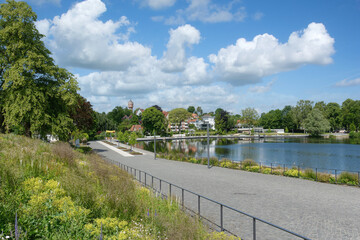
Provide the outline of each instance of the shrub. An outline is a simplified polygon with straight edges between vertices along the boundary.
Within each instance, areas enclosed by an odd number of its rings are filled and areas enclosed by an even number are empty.
[[[246,169],[246,167],[257,166],[259,165],[252,159],[245,159],[245,160],[241,162],[241,165],[242,169]]]
[[[321,182],[333,182],[334,180],[334,178],[330,175],[332,174],[324,173],[318,173],[318,181]]]
[[[261,171],[263,174],[271,174],[271,168],[262,168]]]
[[[316,180],[316,173],[312,170],[314,169],[305,169],[305,170],[302,175],[302,177],[307,179]]]
[[[219,159],[216,157],[211,157],[210,160],[210,165],[215,166],[219,166]]]
[[[247,166],[246,169],[246,171],[255,172],[260,172],[260,166]]]
[[[341,183],[352,185],[357,185],[358,183],[358,178],[357,174],[346,172],[342,172],[339,176],[337,180],[340,184]]]
[[[303,176],[302,175],[301,170],[299,173],[298,169],[294,168],[291,169],[287,170],[284,172],[283,173],[284,176],[295,177]]]

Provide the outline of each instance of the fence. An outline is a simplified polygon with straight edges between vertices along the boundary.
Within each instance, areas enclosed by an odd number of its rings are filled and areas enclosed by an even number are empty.
[[[156,177],[148,173],[128,166],[112,160],[108,160],[113,164],[118,166],[130,174],[140,183],[146,187],[153,189],[153,192],[160,193],[162,197],[169,199],[173,198],[178,199],[178,201],[185,211],[187,210],[196,215],[202,220],[204,220],[210,224],[212,228],[229,233],[236,236],[237,234],[233,233],[233,231],[225,228],[226,212],[230,214],[239,216],[239,215],[247,217],[251,221],[250,225],[247,224],[248,228],[251,224],[251,234],[248,234],[245,239],[251,239],[256,240],[259,232],[258,228],[260,223],[271,228],[273,230],[281,230],[275,239],[287,239],[284,237],[278,238],[279,235],[286,235],[292,239],[301,239],[308,240],[309,238],[303,236],[271,223],[236,209],[196,193]],[[205,211],[204,206],[209,206],[209,203],[218,208],[217,215],[216,213],[218,221],[210,219],[209,217],[204,216],[203,211]],[[186,195],[190,198],[191,196],[196,198],[192,200],[192,205],[197,209],[192,208],[186,204]],[[262,226],[262,232],[266,231],[267,237],[270,233]],[[213,212],[216,208],[212,208]],[[173,194],[176,192],[177,190],[177,194]],[[274,231],[273,234],[277,234]],[[274,240],[274,237],[270,238]]]
[[[260,169],[261,168],[270,167],[271,169],[271,173],[274,169],[282,169],[282,173],[283,173],[288,169],[297,169],[298,171],[298,176],[296,177],[300,177],[300,171],[309,170],[315,171],[313,177],[308,177],[316,181],[319,181],[319,176],[324,173],[330,174],[334,178],[333,180],[335,184],[340,183],[347,183],[345,182],[339,182],[339,175],[340,177],[342,173],[349,173],[353,175],[353,181],[352,185],[356,185],[360,187],[360,171],[345,170],[337,169],[318,168],[306,167],[298,165],[292,164],[293,165],[288,164],[274,163],[270,163],[270,166],[269,165],[269,163],[267,163],[259,162]]]

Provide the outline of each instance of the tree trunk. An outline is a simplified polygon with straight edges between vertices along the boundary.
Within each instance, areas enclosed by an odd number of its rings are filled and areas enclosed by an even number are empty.
[[[25,131],[25,136],[31,138],[32,136],[30,129],[30,122],[26,122],[24,125]]]

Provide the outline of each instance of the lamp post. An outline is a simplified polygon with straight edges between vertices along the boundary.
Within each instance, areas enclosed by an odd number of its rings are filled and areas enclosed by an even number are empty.
[[[207,152],[208,164],[208,168],[210,168],[210,164],[209,149],[209,123],[207,123]]]
[[[156,133],[154,129],[154,160],[156,160]]]

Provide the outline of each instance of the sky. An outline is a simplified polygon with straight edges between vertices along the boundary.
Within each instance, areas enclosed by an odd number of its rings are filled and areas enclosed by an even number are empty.
[[[273,0],[235,0],[231,1],[199,0],[28,0],[27,2],[38,16],[36,27],[45,36],[43,40],[51,52],[56,64],[67,69],[76,76],[81,89],[80,94],[89,100],[97,112],[109,112],[116,106],[125,107],[130,99],[134,102],[134,108],[146,108],[156,104],[166,110],[182,107],[201,106],[205,112],[214,111],[219,107],[235,114],[248,107],[254,108],[260,113],[290,105],[294,106],[301,99],[307,100],[341,103],[348,98],[356,100],[360,99],[360,0]]]

